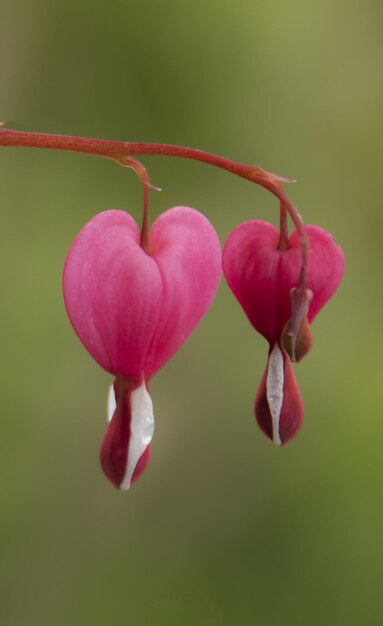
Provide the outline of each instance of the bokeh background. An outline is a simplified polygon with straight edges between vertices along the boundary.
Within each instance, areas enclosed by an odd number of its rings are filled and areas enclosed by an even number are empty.
[[[382,623],[382,341],[382,218],[381,195],[383,82],[382,3],[378,0],[165,1],[1,0],[0,118],[14,128],[118,139],[178,143],[208,150],[299,179],[288,191],[307,222],[327,227],[346,253],[347,271],[341,288],[314,324],[315,349],[296,370],[306,405],[305,425],[298,438],[283,449],[275,449],[263,437],[254,423],[251,407],[268,352],[265,341],[254,332],[224,282],[209,313],[187,343],[151,384],[157,424],[150,467],[129,494],[117,492],[107,483],[98,466],[98,449],[105,427],[105,397],[111,380],[84,351],[66,319],[61,292],[61,272],[67,249],[80,228],[97,212],[110,208],[125,208],[139,221],[142,191],[134,174],[97,157],[20,149],[0,148],[1,409],[0,464],[0,619],[3,626],[203,625],[377,625]],[[152,196],[152,218],[170,206],[186,203],[205,213],[215,226],[222,242],[237,223],[254,217],[279,221],[276,199],[250,183],[199,163],[147,156],[144,160],[153,182],[164,190]]]

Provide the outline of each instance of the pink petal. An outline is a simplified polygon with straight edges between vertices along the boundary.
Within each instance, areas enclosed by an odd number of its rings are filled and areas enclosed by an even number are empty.
[[[110,210],[95,216],[81,231],[70,248],[64,267],[63,286],[65,303],[70,320],[77,334],[89,352],[102,367],[115,375],[137,379],[142,375],[145,357],[159,319],[162,296],[162,277],[154,259],[143,251],[139,246],[140,235],[137,225],[127,212],[115,210]]]
[[[156,221],[151,229],[149,239],[150,251],[159,269],[162,279],[162,301],[159,319],[145,361],[145,374],[148,379],[178,351],[211,305],[220,281],[221,271],[221,252],[219,240],[214,229],[208,220],[200,213],[189,207],[175,207],[163,213]]]
[[[342,279],[344,271],[344,256],[342,250],[335,242],[332,235],[324,229],[315,225],[305,226],[305,230],[308,236],[310,244],[310,252],[307,264],[307,288],[312,290],[313,294],[313,298],[310,304],[308,312],[308,320],[311,323],[322,308],[334,294]],[[298,234],[295,230],[290,237],[289,242],[291,249],[298,258],[293,259],[295,264],[299,265],[299,238]],[[294,262],[289,259],[290,263]]]
[[[277,248],[279,240],[279,233],[271,223],[261,221],[250,221],[241,224],[235,228],[229,236],[223,248],[223,271],[229,286],[240,303],[253,326],[272,343],[277,333],[280,300],[279,296],[280,288],[280,262],[281,254]],[[289,286],[283,291],[289,293]]]

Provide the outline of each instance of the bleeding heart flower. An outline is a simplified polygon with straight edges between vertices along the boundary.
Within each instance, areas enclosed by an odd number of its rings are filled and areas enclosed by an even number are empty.
[[[208,309],[213,299],[219,283],[221,270],[221,256],[220,245],[214,229],[203,215],[189,207],[175,207],[165,212],[156,220],[150,232],[148,254],[140,246],[140,232],[133,218],[124,211],[110,210],[95,216],[81,231],[70,248],[64,267],[63,284],[65,304],[71,323],[83,344],[100,366],[115,376],[114,395],[109,398],[110,422],[101,447],[101,465],[106,475],[117,487],[128,489],[144,470],[149,459],[151,441],[154,429],[153,407],[148,390],[149,380],[181,347]]]
[[[292,232],[285,249],[280,249],[280,234],[274,226],[264,221],[250,221],[241,224],[229,235],[223,250],[223,270],[228,284],[241,305],[254,328],[266,338],[270,346],[268,363],[256,397],[255,412],[258,423],[263,432],[277,445],[284,444],[298,432],[303,420],[303,403],[290,361],[299,361],[311,347],[310,325],[320,310],[335,292],[341,280],[344,269],[343,253],[328,232],[317,226],[306,226],[305,230],[311,246],[307,264],[304,289],[299,284],[302,268],[302,262],[298,232]]]

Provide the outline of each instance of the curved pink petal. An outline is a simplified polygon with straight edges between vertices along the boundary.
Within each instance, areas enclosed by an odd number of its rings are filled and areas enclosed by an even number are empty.
[[[324,229],[315,225],[309,225],[304,227],[309,239],[310,245],[310,251],[307,264],[307,288],[313,292],[313,297],[308,310],[308,321],[311,323],[324,305],[325,305],[335,292],[341,282],[344,272],[344,256],[342,250],[335,242],[332,235]],[[299,234],[295,231],[290,236],[289,243],[292,252],[290,256],[295,255],[295,267],[299,264],[300,260],[299,247]]]
[[[163,288],[161,275],[155,260],[141,249],[139,229],[133,219],[126,211],[110,210],[95,216],[80,232],[71,247],[64,266],[63,285],[64,299],[70,321],[83,344],[99,364],[114,375],[136,379],[142,375],[145,357],[159,319]]]
[[[278,249],[279,233],[273,225],[263,221],[250,221],[241,224],[230,234],[223,249],[223,270],[228,284],[241,305],[253,326],[273,345],[278,339],[291,314],[291,305],[290,290],[297,286],[301,269],[301,259],[298,234],[294,232],[289,239],[289,248],[283,252]],[[316,315],[333,294],[341,281],[344,269],[343,253],[328,232],[317,226],[304,226],[311,245],[307,267],[307,288],[312,290],[313,296],[308,312],[308,319],[311,323]]]
[[[214,229],[208,220],[200,213],[189,207],[175,207],[163,213],[154,223],[149,236],[150,252],[158,267],[162,278],[162,300],[159,318],[145,361],[145,373],[147,380],[178,351],[207,311],[211,304],[219,284],[221,273],[221,252],[219,240]]]

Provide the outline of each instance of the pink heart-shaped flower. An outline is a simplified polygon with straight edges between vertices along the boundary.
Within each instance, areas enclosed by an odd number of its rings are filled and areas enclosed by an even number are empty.
[[[149,254],[140,247],[140,232],[133,218],[125,211],[111,210],[95,216],[81,231],[72,245],[65,263],[63,281],[64,299],[69,318],[82,343],[99,364],[118,378],[115,388],[115,410],[101,452],[102,465],[109,478],[118,486],[128,487],[145,463],[139,459],[145,454],[153,431],[151,402],[147,392],[147,382],[181,347],[210,306],[218,286],[221,272],[221,254],[219,241],[213,227],[203,215],[189,207],[175,207],[165,212],[156,220],[149,234]]]
[[[262,431],[277,445],[282,445],[296,435],[302,425],[304,412],[302,399],[289,358],[299,361],[311,348],[311,335],[309,325],[336,290],[341,280],[344,269],[343,253],[328,232],[317,226],[306,226],[305,231],[309,240],[310,248],[306,271],[306,284],[302,287],[299,283],[302,267],[302,260],[298,232],[292,233],[285,248],[279,250],[280,234],[274,226],[264,221],[250,221],[237,226],[227,239],[223,251],[223,270],[228,283],[254,328],[268,340],[270,347],[267,366],[259,387],[255,404],[255,416]]]
[[[83,228],[72,245],[65,262],[63,282],[64,299],[71,323],[86,348],[102,367],[116,376],[139,379],[144,372],[146,381],[177,352],[210,306],[219,283],[221,268],[219,241],[213,227],[203,215],[189,207],[175,207],[163,213],[154,224],[149,235],[150,255],[140,247],[140,232],[133,218],[125,211],[111,210],[97,215]]]

